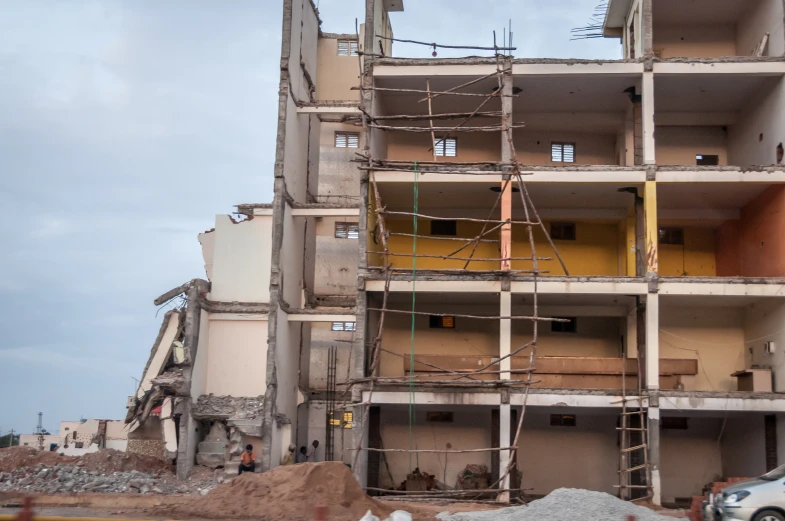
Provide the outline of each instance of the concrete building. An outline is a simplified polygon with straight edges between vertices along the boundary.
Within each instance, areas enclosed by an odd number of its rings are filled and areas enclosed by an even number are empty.
[[[620,484],[649,492],[656,503],[682,503],[716,478],[754,476],[785,461],[785,211],[785,170],[781,152],[785,134],[785,14],[780,0],[609,0],[602,32],[622,41],[624,60],[521,59],[485,51],[491,57],[415,59],[393,57],[392,23],[407,24],[402,0],[368,0],[360,35],[326,33],[310,0],[285,0],[273,204],[238,204],[238,218],[218,215],[214,229],[200,235],[208,280],[192,281],[159,297],[158,305],[185,293],[186,305],[166,318],[127,419],[142,425],[156,406],[168,411],[149,436],[164,441],[183,477],[204,451],[203,461],[231,466],[247,441],[257,446],[262,470],[276,467],[289,446],[322,440],[317,458],[331,457],[352,465],[359,482],[372,488],[391,488],[407,478],[413,464],[452,487],[466,465],[486,465],[492,481],[540,495],[559,487],[578,487],[618,494]],[[512,226],[510,219],[527,221],[514,180],[519,172],[542,225],[530,243],[525,226]],[[539,323],[533,385],[511,385],[527,369],[534,322],[510,319],[534,314],[563,320]],[[444,384],[446,370],[466,372],[484,367],[489,371],[454,387]],[[622,426],[639,430],[640,451],[620,434]],[[547,258],[532,269],[532,249]],[[524,403],[526,407],[517,447],[513,446]],[[519,472],[504,477],[512,456]],[[483,234],[490,219],[499,224],[494,232]],[[462,259],[451,254],[463,244]],[[496,447],[487,452],[453,452]]]
[[[104,448],[125,451],[128,443],[128,430],[124,420],[107,420],[89,419],[76,421],[61,421],[58,434],[44,434],[42,439],[38,434],[30,434],[20,435],[19,445],[49,450],[52,444],[57,445],[56,452],[71,456],[77,456],[96,451]]]

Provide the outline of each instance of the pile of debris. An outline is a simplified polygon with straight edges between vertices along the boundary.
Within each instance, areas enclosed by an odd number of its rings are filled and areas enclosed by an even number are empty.
[[[8,472],[25,467],[64,465],[70,465],[105,474],[115,472],[122,472],[136,470],[142,472],[152,473],[171,472],[173,466],[159,459],[143,455],[118,451],[110,449],[104,449],[81,456],[62,456],[55,452],[45,451],[40,451],[32,447],[23,447],[0,448],[0,472]]]
[[[261,521],[285,519],[289,521],[312,521],[316,507],[326,507],[328,518],[332,521],[357,521],[369,511],[383,520],[393,512],[392,508],[367,496],[355,479],[349,468],[340,461],[282,466],[261,474],[244,474],[217,488],[187,504],[161,509],[160,514],[180,518],[192,517],[220,519],[239,518],[253,518]]]
[[[527,505],[487,511],[458,513],[452,514],[445,512],[438,514],[437,518],[443,521],[573,521],[580,519],[596,521],[621,521],[633,515],[638,521],[673,521],[673,516],[662,516],[649,509],[604,493],[578,489],[558,489],[541,499],[532,502]]]

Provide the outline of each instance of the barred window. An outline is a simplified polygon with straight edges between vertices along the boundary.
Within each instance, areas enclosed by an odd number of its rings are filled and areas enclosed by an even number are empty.
[[[348,239],[359,239],[359,223],[343,222],[335,222],[335,238]]]
[[[359,144],[359,133],[343,132],[335,132],[335,148],[358,148]]]
[[[575,145],[571,143],[554,142],[551,144],[552,154],[551,162],[575,163]]]
[[[356,331],[356,322],[332,322],[332,326],[331,330],[334,331],[350,331],[348,332]]]
[[[455,157],[457,154],[457,142],[455,138],[436,138],[434,145],[435,155],[441,157]]]
[[[338,56],[358,56],[358,42],[354,40],[338,40]]]

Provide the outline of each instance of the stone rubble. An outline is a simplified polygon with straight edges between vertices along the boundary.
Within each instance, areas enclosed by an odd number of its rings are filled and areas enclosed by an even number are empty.
[[[0,493],[9,491],[31,493],[61,494],[87,492],[92,493],[164,494],[183,494],[204,495],[225,480],[217,474],[190,479],[186,482],[178,482],[173,475],[165,472],[155,473],[148,473],[135,470],[104,473],[89,470],[77,465],[66,465],[56,464],[52,466],[38,465],[18,468],[8,472],[0,472]]]

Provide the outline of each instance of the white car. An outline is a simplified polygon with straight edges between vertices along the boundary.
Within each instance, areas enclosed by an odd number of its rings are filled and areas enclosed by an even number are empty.
[[[704,505],[704,517],[706,521],[785,521],[785,464],[757,478],[737,483],[727,487],[715,496],[710,496],[709,500]]]

